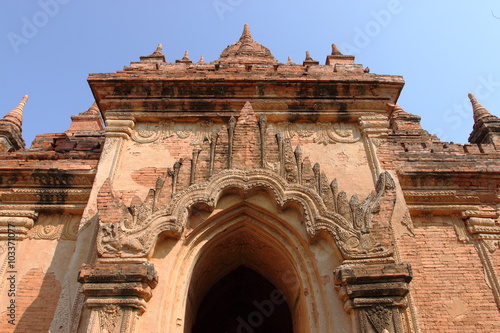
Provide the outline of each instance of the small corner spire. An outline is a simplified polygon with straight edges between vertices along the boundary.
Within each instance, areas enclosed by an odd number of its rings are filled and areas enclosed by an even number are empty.
[[[288,56],[288,59],[286,65],[294,65],[294,63],[291,56]]]
[[[205,64],[204,57],[205,56],[201,55],[199,60],[198,63],[199,64]]]
[[[493,117],[489,111],[480,104],[472,93],[469,93],[468,96],[471,102],[473,110],[473,118],[475,123],[486,118]]]
[[[11,123],[15,125],[21,129],[22,124],[23,120],[23,116],[24,108],[26,104],[28,99],[28,95],[25,95],[17,106],[6,115],[3,119],[3,120]]]
[[[176,63],[180,63],[191,64],[192,62],[189,58],[189,52],[186,50],[182,59],[180,60],[176,60]]]
[[[332,51],[331,55],[342,55],[342,54],[338,49],[335,43],[333,43],[332,46]]]
[[[154,63],[162,62],[166,62],[166,60],[162,50],[162,45],[160,42],[157,46],[157,47],[153,53],[147,56],[141,56],[140,59],[141,62],[156,62]]]
[[[153,53],[151,54],[154,55],[163,55],[162,50],[162,43],[159,43],[157,46],[157,47]]]
[[[309,51],[306,51],[306,57],[303,63],[304,66],[309,65],[318,65],[319,63],[319,62],[314,60],[311,56]]]

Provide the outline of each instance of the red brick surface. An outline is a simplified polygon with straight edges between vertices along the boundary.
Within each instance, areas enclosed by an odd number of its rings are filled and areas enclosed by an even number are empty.
[[[17,308],[16,323],[15,327],[6,324],[6,312],[1,312],[2,321],[0,328],[0,333],[14,332],[25,333],[44,332],[48,332],[55,312],[61,291],[60,283],[56,280],[53,273],[46,273],[38,268],[32,268],[26,275],[22,277],[17,287],[16,304]]]
[[[411,263],[414,275],[410,288],[416,304],[418,315],[419,323],[423,332],[495,332],[500,326],[500,320],[499,311],[494,301],[492,291],[485,281],[484,270],[476,250],[472,244],[465,244],[458,241],[457,236],[448,218],[444,217],[435,217],[431,220],[419,217],[414,219],[414,228],[415,237],[403,236],[399,243],[402,261]]]

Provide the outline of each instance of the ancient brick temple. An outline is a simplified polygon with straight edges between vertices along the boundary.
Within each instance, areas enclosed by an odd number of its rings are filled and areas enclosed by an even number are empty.
[[[500,325],[500,121],[470,96],[474,126],[467,145],[442,142],[421,128],[419,117],[406,112],[396,103],[405,82],[401,76],[375,75],[354,62],[354,56],[342,55],[334,45],[323,66],[308,54],[302,63],[279,63],[267,48],[254,41],[246,25],[241,38],[212,62],[191,62],[187,52],[182,59],[167,63],[160,45],[154,53],[113,74],[90,74],[88,81],[96,101],[89,110],[74,117],[66,133],[38,135],[28,150],[20,134],[26,97],[0,121],[0,332],[303,332],[497,332]]]

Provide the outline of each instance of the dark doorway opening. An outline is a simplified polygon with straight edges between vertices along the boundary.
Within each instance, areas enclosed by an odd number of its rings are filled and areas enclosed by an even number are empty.
[[[293,333],[293,326],[291,312],[281,292],[270,282],[261,275],[246,267],[241,266],[230,273],[217,282],[206,294],[199,307],[192,333],[289,333]]]

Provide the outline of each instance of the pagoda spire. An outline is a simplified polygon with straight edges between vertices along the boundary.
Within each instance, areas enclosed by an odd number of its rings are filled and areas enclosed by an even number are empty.
[[[218,63],[234,63],[257,64],[278,64],[277,60],[273,57],[269,49],[254,41],[248,24],[245,24],[241,36],[237,42],[226,47],[221,54],[218,60]]]
[[[472,93],[469,93],[468,96],[471,102],[473,110],[473,116],[474,122],[473,129],[469,137],[469,143],[479,143],[494,144],[496,148],[500,147],[500,119],[492,114],[485,108],[480,104]]]
[[[23,116],[24,108],[26,104],[28,99],[28,95],[25,95],[17,106],[6,115],[3,119],[3,121],[9,122],[15,125],[21,130],[21,128],[23,120]]]
[[[240,41],[244,44],[251,43],[254,41],[251,34],[250,29],[248,24],[245,24],[244,27],[242,34],[239,40]]]
[[[25,143],[22,137],[22,128],[23,116],[24,108],[28,99],[26,94],[15,108],[5,115],[4,119],[0,119],[0,153],[15,151],[21,149],[25,147]]]
[[[473,110],[473,118],[475,123],[486,118],[493,117],[491,113],[479,103],[475,97],[472,93],[469,93],[468,96],[471,102]]]

